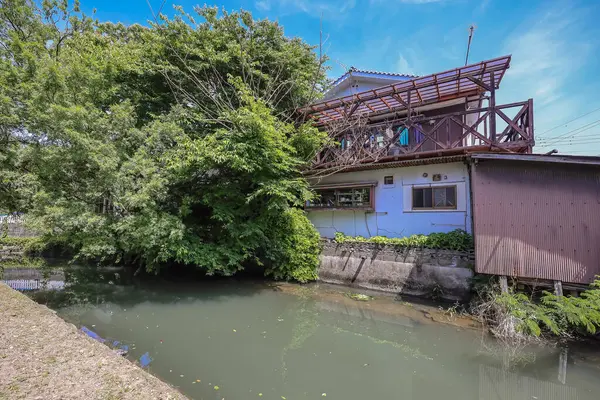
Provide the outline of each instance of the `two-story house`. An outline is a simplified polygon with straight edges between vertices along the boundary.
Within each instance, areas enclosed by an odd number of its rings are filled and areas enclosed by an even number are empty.
[[[504,105],[496,105],[496,93],[510,64],[511,56],[506,56],[446,71],[419,77],[399,74],[364,71],[353,68],[335,81],[323,99],[300,110],[307,118],[311,118],[319,128],[327,131],[334,140],[334,144],[324,150],[316,157],[308,175],[320,198],[306,205],[309,217],[323,237],[333,237],[337,231],[354,236],[378,236],[399,237],[422,233],[445,232],[457,229],[472,231],[470,179],[470,168],[466,160],[469,154],[486,152],[503,153],[531,153],[534,144],[532,100]]]

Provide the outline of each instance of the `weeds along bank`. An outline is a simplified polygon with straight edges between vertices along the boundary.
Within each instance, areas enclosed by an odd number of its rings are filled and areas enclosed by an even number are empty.
[[[507,292],[502,292],[499,284],[491,277],[488,282],[473,285],[474,297],[468,310],[483,322],[497,338],[509,342],[524,342],[545,339],[588,337],[597,337],[600,332],[600,278],[591,284],[589,289],[580,293],[579,296],[559,295],[546,291],[530,293],[520,292],[511,287]]]

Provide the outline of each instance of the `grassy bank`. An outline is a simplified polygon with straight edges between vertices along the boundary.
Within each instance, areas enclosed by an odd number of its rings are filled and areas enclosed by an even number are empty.
[[[49,309],[34,302],[22,294],[0,283],[0,366],[0,398],[65,399],[186,399],[176,390],[117,354],[104,345],[91,339],[78,331],[76,327],[62,320]]]

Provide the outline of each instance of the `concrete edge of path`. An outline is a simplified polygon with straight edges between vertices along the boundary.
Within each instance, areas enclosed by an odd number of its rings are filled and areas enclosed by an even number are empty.
[[[63,320],[48,308],[35,302],[24,295],[0,283],[0,399],[161,399],[187,399],[179,391],[114,352],[106,346],[84,335],[73,325]]]

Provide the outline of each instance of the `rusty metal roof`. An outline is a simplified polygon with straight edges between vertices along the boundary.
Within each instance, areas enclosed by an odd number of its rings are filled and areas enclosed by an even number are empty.
[[[493,82],[496,90],[510,65],[511,55],[501,57],[430,75],[411,79],[355,94],[320,102],[303,107],[299,111],[316,121],[317,125],[322,125],[345,118],[366,115],[370,116],[405,110],[408,108],[409,96],[412,107],[417,107],[427,104],[437,103],[453,99],[475,95],[483,91],[481,85],[491,87]]]
[[[500,160],[523,161],[534,162],[557,163],[573,164],[596,165],[600,165],[600,157],[592,156],[568,155],[558,155],[536,154],[519,154],[497,153],[473,153],[468,156],[472,159],[487,159]]]

